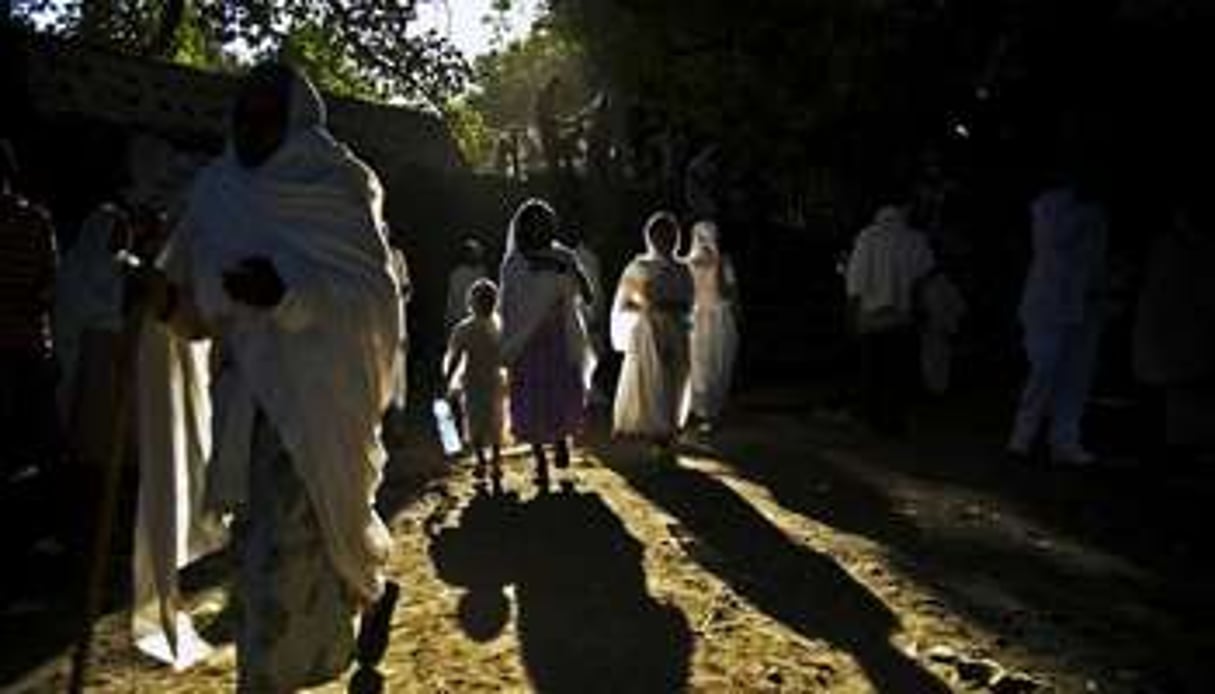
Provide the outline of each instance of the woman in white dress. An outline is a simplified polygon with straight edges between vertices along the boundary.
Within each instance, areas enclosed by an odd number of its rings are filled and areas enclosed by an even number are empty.
[[[660,211],[649,218],[645,228],[647,252],[636,257],[626,268],[619,283],[612,309],[612,345],[624,355],[614,408],[614,432],[618,435],[638,436],[666,444],[671,442],[686,418],[689,401],[688,395],[690,315],[694,289],[688,266],[676,259],[674,253],[679,244],[680,229],[674,215]]]
[[[685,260],[694,282],[694,296],[691,347],[691,412],[702,430],[708,432],[717,421],[724,407],[730,386],[739,340],[736,312],[737,280],[731,260],[720,251],[717,225],[710,221],[700,221],[693,226],[691,250]]]

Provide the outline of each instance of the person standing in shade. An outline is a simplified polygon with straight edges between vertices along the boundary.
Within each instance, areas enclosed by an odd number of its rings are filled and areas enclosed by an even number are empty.
[[[916,298],[921,283],[935,267],[934,257],[925,236],[907,223],[907,208],[899,204],[880,208],[871,226],[865,228],[857,238],[846,269],[846,285],[849,308],[859,340],[861,364],[862,407],[869,424],[879,433],[898,436],[906,432],[908,410],[919,374],[918,339],[915,316]]]
[[[0,489],[6,500],[10,492],[31,487],[31,483],[44,484],[57,458],[57,416],[55,404],[55,370],[52,355],[50,312],[54,299],[58,260],[54,229],[49,214],[17,191],[18,168],[15,153],[7,140],[0,140],[0,422],[3,426]],[[17,505],[5,504],[5,515],[31,501],[22,490]]]
[[[616,435],[641,437],[663,447],[670,447],[686,419],[689,406],[689,379],[690,320],[694,296],[693,280],[687,265],[676,259],[675,253],[680,241],[680,228],[674,216],[667,212],[657,212],[648,219],[644,232],[647,251],[630,261],[619,282],[613,306],[611,334],[613,346],[624,355],[614,406],[613,429]]]
[[[691,249],[685,260],[691,273],[695,290],[692,321],[691,356],[691,413],[703,433],[710,432],[723,411],[730,387],[739,341],[737,318],[737,279],[731,259],[720,251],[717,225],[709,220],[693,224]]]
[[[1029,457],[1044,422],[1049,419],[1051,460],[1066,464],[1091,464],[1095,457],[1082,446],[1081,423],[1096,364],[1103,318],[1106,278],[1107,219],[1104,209],[1088,188],[1076,179],[1045,191],[1032,202],[1032,257],[1026,278],[1019,311],[1029,369],[1007,447],[1009,452],[1018,457]]]
[[[558,222],[555,211],[544,201],[532,199],[522,203],[511,220],[501,278],[502,358],[509,371],[511,428],[516,438],[531,445],[536,464],[536,481],[541,490],[549,488],[549,473],[546,446],[551,447],[557,469],[565,469],[570,463],[569,439],[581,430],[585,416],[588,379],[594,368],[594,359],[582,318],[582,303],[591,301],[593,291],[573,252],[554,243]]]
[[[1142,382],[1160,390],[1164,401],[1164,440],[1168,463],[1182,467],[1215,464],[1215,283],[1215,231],[1209,208],[1201,203],[1198,193],[1191,193],[1188,200],[1175,205],[1172,222],[1156,241],[1150,255],[1135,317],[1133,336],[1135,373]]]

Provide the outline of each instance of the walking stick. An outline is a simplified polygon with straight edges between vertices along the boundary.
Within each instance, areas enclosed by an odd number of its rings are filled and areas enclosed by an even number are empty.
[[[82,628],[73,651],[68,690],[69,694],[82,694],[92,650],[94,623],[104,608],[111,547],[121,474],[127,451],[127,434],[131,408],[131,387],[133,357],[137,347],[136,341],[143,323],[143,310],[136,310],[126,322],[117,359],[117,377],[114,416],[111,421],[112,445],[107,467],[104,472],[100,505],[96,517],[96,523],[86,587]]]

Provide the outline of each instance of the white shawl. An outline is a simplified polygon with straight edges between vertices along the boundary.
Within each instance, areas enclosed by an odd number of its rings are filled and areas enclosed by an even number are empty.
[[[846,280],[848,296],[859,300],[862,311],[869,313],[888,310],[902,317],[910,317],[913,309],[913,290],[917,282],[930,272],[935,264],[931,249],[922,234],[908,226],[901,211],[894,207],[884,207],[878,212],[872,225],[863,230],[857,240],[848,264]]]
[[[552,310],[563,310],[569,351],[575,360],[585,386],[589,387],[595,364],[595,358],[585,325],[578,280],[574,275],[547,270],[533,270],[529,261],[518,248],[516,233],[519,214],[515,214],[508,231],[506,254],[502,265],[500,281],[501,293],[499,302],[502,325],[501,351],[504,363],[508,366],[516,360]],[[542,252],[584,272],[574,252],[557,243]]]
[[[312,86],[299,79],[293,85],[287,140],[265,164],[254,170],[242,169],[231,150],[206,168],[197,179],[184,217],[162,259],[167,273],[187,290],[235,367],[236,383],[226,388],[225,419],[216,430],[220,470],[200,474],[207,450],[182,443],[192,437],[185,414],[210,417],[207,388],[189,386],[205,382],[205,363],[197,359],[160,360],[163,368],[146,368],[140,390],[150,394],[172,393],[178,407],[157,423],[168,431],[169,449],[141,451],[141,514],[145,494],[177,506],[178,532],[183,533],[202,512],[194,484],[205,477],[229,482],[223,500],[239,504],[247,470],[253,406],[260,408],[278,432],[312,503],[332,565],[354,594],[369,602],[379,596],[391,537],[372,506],[386,456],[379,437],[380,419],[391,397],[394,356],[401,337],[401,308],[381,214],[382,192],[374,173],[325,131],[323,106]],[[271,257],[289,290],[281,305],[270,312],[234,305],[222,287],[222,274],[250,255]],[[160,542],[145,550],[158,567],[181,566],[193,558],[186,542]],[[145,355],[183,355],[182,341],[157,325],[145,332]],[[157,596],[162,605],[176,594],[162,587]],[[149,470],[175,469],[174,475],[149,474]],[[171,632],[174,620],[164,619],[164,628]],[[149,597],[136,595],[136,607]]]

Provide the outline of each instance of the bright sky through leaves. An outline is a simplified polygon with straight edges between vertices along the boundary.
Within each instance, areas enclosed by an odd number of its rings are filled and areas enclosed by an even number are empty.
[[[492,13],[493,0],[426,0],[418,5],[418,30],[423,31],[433,28],[449,38],[470,60],[476,56],[489,52],[493,47],[494,31],[492,25],[483,20]],[[521,38],[527,34],[536,15],[541,0],[513,0],[511,9],[507,15],[509,23],[508,32],[505,37],[507,41]]]

